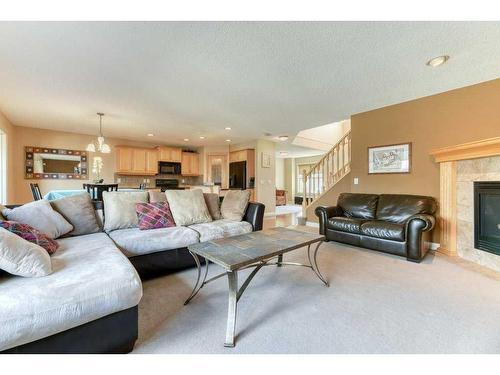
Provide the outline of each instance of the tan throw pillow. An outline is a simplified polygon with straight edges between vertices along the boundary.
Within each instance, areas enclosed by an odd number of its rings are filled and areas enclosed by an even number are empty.
[[[136,203],[148,203],[148,192],[119,192],[103,192],[104,220],[104,230],[107,232],[118,229],[132,228],[138,226],[138,219],[135,208]]]
[[[235,221],[241,221],[245,213],[250,197],[250,190],[229,190],[225,195],[223,201],[221,205],[221,213],[223,218]]]
[[[220,202],[219,195],[215,193],[204,193],[204,199],[210,214],[213,220],[217,220],[221,219],[220,204]]]
[[[167,200],[165,192],[157,191],[149,191],[149,202],[152,203],[162,202],[166,202]]]
[[[38,200],[12,209],[4,208],[2,214],[10,221],[14,221],[29,225],[53,239],[57,238],[73,230],[73,226],[60,214],[53,209],[47,200]]]
[[[95,210],[89,194],[85,192],[80,194],[70,196],[54,200],[50,202],[52,208],[58,212],[73,226],[73,230],[66,235],[75,236],[100,232],[101,230],[97,220]]]
[[[182,226],[209,222],[213,221],[211,217],[203,196],[203,191],[196,189],[198,190],[167,190],[166,195],[174,220],[177,226]]]
[[[14,275],[26,277],[37,277],[49,275],[52,271],[50,257],[47,251],[38,245],[27,241],[19,236],[3,228],[0,228],[0,269]]]

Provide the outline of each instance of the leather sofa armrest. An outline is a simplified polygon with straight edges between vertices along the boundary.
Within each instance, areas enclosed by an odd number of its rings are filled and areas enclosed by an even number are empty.
[[[429,231],[433,229],[435,225],[435,220],[434,216],[426,214],[417,214],[412,216],[407,220],[406,225],[406,231],[411,230]]]
[[[326,232],[326,225],[330,217],[339,216],[343,216],[343,211],[340,207],[336,206],[332,206],[328,207],[324,206],[319,206],[315,209],[315,213],[319,220],[319,233],[323,236]]]
[[[423,258],[428,250],[428,247],[425,242],[430,238],[430,231],[435,227],[435,219],[432,215],[422,214],[412,215],[407,221],[406,225],[407,259],[414,262],[420,262]]]
[[[258,231],[262,230],[263,226],[263,220],[265,208],[265,204],[254,202],[250,202],[247,207],[246,211],[242,220],[251,223],[254,231]]]

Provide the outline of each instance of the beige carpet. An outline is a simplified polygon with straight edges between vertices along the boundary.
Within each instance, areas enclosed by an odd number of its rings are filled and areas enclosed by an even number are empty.
[[[330,281],[331,287],[327,289],[308,268],[299,267],[264,267],[256,276],[239,302],[238,309],[236,348],[223,348],[227,308],[227,281],[222,278],[204,287],[188,306],[183,306],[183,302],[190,292],[196,276],[195,268],[144,282],[144,294],[139,311],[139,337],[134,353],[500,353],[500,284],[498,274],[481,272],[446,257],[430,254],[422,264],[409,263],[404,259],[373,251],[332,243],[324,243],[320,251],[319,263],[323,273]],[[305,262],[305,249],[299,249],[286,256],[286,260]],[[221,269],[211,266],[211,275]]]

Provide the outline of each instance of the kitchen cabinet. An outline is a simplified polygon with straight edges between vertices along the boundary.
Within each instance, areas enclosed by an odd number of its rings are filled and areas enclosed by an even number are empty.
[[[125,175],[154,175],[158,173],[158,153],[156,149],[140,148],[125,146],[116,146],[116,157],[117,173]]]
[[[161,146],[157,148],[158,152],[158,161],[167,162],[181,162],[182,160],[182,150],[181,148],[171,147]]]
[[[181,174],[184,176],[196,176],[200,175],[199,160],[199,154],[197,153],[186,152],[182,152],[181,161]]]

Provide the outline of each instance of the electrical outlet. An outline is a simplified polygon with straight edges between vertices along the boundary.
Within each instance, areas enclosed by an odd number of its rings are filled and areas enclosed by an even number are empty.
[[[358,185],[359,183],[359,178],[354,178],[354,185]]]

